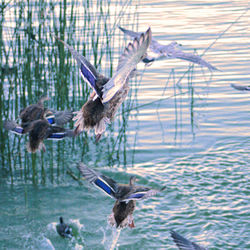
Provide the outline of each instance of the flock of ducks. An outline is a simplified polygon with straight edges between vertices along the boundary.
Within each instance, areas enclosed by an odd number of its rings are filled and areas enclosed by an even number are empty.
[[[129,43],[120,56],[116,71],[111,78],[106,77],[98,72],[95,68],[85,57],[81,55],[70,46],[58,38],[57,39],[65,45],[77,62],[81,75],[93,91],[88,100],[79,111],[75,112],[69,111],[54,111],[44,107],[44,101],[49,99],[43,96],[38,102],[27,107],[20,111],[19,118],[22,124],[18,125],[16,121],[6,120],[4,124],[5,129],[19,135],[29,134],[29,139],[27,147],[28,151],[34,153],[41,148],[45,152],[44,140],[60,140],[69,137],[75,137],[84,132],[94,128],[96,141],[99,141],[105,131],[107,124],[111,123],[114,118],[117,111],[128,95],[129,89],[129,81],[136,73],[136,66],[141,60],[146,64],[150,64],[155,61],[166,58],[177,58],[201,65],[211,70],[219,70],[197,55],[183,52],[178,43],[173,42],[168,45],[162,45],[152,38],[152,33],[150,28],[144,33],[140,33],[132,31],[119,27],[121,31],[133,38],[133,42]],[[138,186],[135,184],[136,178],[132,176],[128,184],[121,184],[110,178],[101,174],[79,162],[78,168],[82,176],[89,182],[101,190],[107,195],[116,200],[109,218],[109,223],[117,228],[135,227],[133,214],[137,201],[145,199],[155,195],[165,189],[165,186],[159,190],[152,189],[147,187]],[[174,231],[171,231],[171,236],[179,249],[206,249],[190,241],[180,235]],[[60,216],[60,222],[57,226],[57,233],[63,237],[72,237],[72,231],[70,227],[63,222],[63,218]],[[62,126],[72,120],[75,120],[74,129],[67,129]],[[240,90],[250,90],[250,87],[245,87],[238,85],[231,86]]]

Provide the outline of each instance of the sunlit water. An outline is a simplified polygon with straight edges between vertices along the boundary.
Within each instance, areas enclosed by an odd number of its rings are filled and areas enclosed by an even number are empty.
[[[167,189],[155,197],[138,203],[134,216],[136,228],[132,230],[126,228],[122,231],[118,241],[118,249],[176,249],[168,230],[173,229],[194,241],[210,249],[250,249],[249,221],[250,217],[249,205],[250,135],[249,131],[250,119],[250,93],[236,90],[230,87],[230,83],[250,85],[250,48],[249,44],[250,34],[250,12],[246,14],[228,30],[205,54],[204,58],[222,71],[211,74],[207,69],[194,66],[191,85],[186,75],[179,84],[179,88],[174,89],[174,79],[168,80],[171,69],[175,68],[175,83],[188,68],[189,64],[178,60],[166,60],[153,63],[143,74],[138,94],[138,105],[148,104],[133,111],[129,119],[127,132],[128,136],[127,159],[129,165],[111,168],[104,166],[98,170],[122,183],[128,182],[130,175],[134,174],[138,176],[141,185],[159,188],[166,184]],[[0,249],[108,249],[111,245],[114,233],[107,223],[107,218],[111,211],[114,201],[97,190],[84,183],[80,186],[68,177],[57,185],[37,186],[21,184],[11,185],[5,182],[0,184],[0,194],[1,212]],[[169,1],[165,3],[158,1],[140,1],[138,30],[143,31],[150,25],[154,36],[158,41],[166,44],[173,40],[180,42],[186,52],[192,52],[194,47],[200,55],[236,18],[242,14],[247,6],[245,1],[213,1]],[[55,226],[61,214],[74,228],[77,235],[71,240],[59,238],[55,230]],[[186,93],[174,98],[175,91]],[[75,164],[70,160],[63,164]],[[160,98],[164,99],[160,102],[153,102]],[[163,97],[163,89],[167,89]]]

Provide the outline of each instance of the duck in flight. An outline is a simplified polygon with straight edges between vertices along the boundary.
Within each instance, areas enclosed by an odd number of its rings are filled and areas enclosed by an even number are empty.
[[[152,37],[150,45],[149,50],[155,55],[151,57],[148,56],[143,59],[143,62],[147,64],[151,63],[154,61],[162,59],[171,59],[176,58],[194,63],[208,68],[210,71],[215,70],[219,70],[203,59],[199,56],[192,53],[187,53],[183,52],[180,48],[180,44],[174,41],[167,45],[163,45],[161,44],[153,38]],[[134,38],[140,36],[141,32],[136,32],[120,27],[118,28],[125,34],[129,36]]]
[[[29,127],[33,121],[46,119],[50,124],[56,124],[60,126],[63,125],[72,120],[73,116],[72,112],[67,110],[65,111],[52,111],[44,107],[44,101],[48,100],[50,98],[46,97],[41,97],[38,101],[37,103],[33,104],[30,105],[21,110],[19,114],[19,118],[21,119],[21,126],[23,129],[22,133],[25,133],[30,130]]]
[[[112,198],[116,200],[112,210],[112,213],[109,218],[109,223],[117,228],[123,228],[128,226],[131,228],[135,227],[133,217],[133,213],[136,205],[136,201],[142,200],[150,197],[156,195],[160,191],[164,190],[165,187],[159,190],[152,189],[147,187],[139,186],[135,185],[136,178],[135,176],[131,176],[129,184],[121,184],[106,176],[99,173],[94,170],[89,168],[85,165],[83,163],[79,163],[78,168],[82,176],[89,182],[94,185],[101,190],[106,194]]]
[[[88,84],[93,89],[93,93],[90,96],[89,100],[83,105],[81,109],[73,119],[75,121],[75,132],[78,134],[85,130],[95,129],[96,141],[98,141],[106,129],[106,125],[112,121],[119,107],[125,100],[129,90],[129,79],[133,77],[136,66],[144,57],[151,41],[151,29],[149,28],[145,33],[141,33],[138,37],[134,38],[133,42],[129,43],[120,57],[116,71],[112,78],[108,78],[100,74],[90,62],[85,57],[81,55],[70,46],[63,41],[57,38],[60,41],[68,48],[77,62],[81,75]]]
[[[57,126],[52,126],[47,119],[39,119],[29,123],[29,126],[25,129],[17,124],[15,121],[9,120],[4,121],[4,128],[9,131],[18,135],[22,135],[26,133],[29,133],[29,140],[27,146],[27,150],[32,153],[35,153],[36,151],[42,149],[45,153],[46,149],[45,146],[43,142],[45,139],[50,140],[61,140],[67,137],[74,137],[75,135],[74,130],[67,129]]]
[[[176,232],[172,230],[171,231],[171,236],[179,249],[180,250],[205,250],[207,249],[195,243],[190,241],[182,236]]]

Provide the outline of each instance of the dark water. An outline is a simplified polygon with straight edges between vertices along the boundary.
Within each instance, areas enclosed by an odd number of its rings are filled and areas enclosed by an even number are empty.
[[[250,249],[249,234],[249,164],[250,136],[249,132],[250,118],[250,93],[236,90],[231,87],[230,83],[249,85],[250,53],[249,41],[250,35],[248,12],[232,25],[233,21],[243,13],[247,6],[245,1],[202,1],[168,1],[167,3],[158,1],[141,1],[138,8],[129,7],[130,16],[125,14],[119,19],[122,25],[143,31],[150,25],[155,38],[164,44],[174,40],[181,43],[185,51],[192,52],[195,47],[199,55],[226,30],[226,31],[206,53],[203,57],[222,71],[211,74],[207,69],[196,66],[177,82],[189,68],[189,63],[175,59],[156,62],[144,70],[144,65],[139,65],[140,72],[144,72],[137,80],[132,82],[132,92],[127,104],[122,108],[114,124],[99,144],[95,145],[92,133],[83,136],[73,142],[68,140],[58,143],[46,142],[47,154],[38,153],[35,157],[25,152],[25,139],[18,139],[13,135],[1,134],[8,139],[2,162],[0,193],[1,212],[0,249],[109,249],[115,233],[107,224],[107,218],[111,211],[114,201],[83,181],[81,186],[67,174],[68,167],[77,176],[76,163],[81,161],[122,183],[126,183],[131,175],[137,175],[139,184],[156,188],[166,185],[166,190],[154,197],[138,203],[134,216],[136,228],[122,230],[117,244],[117,249],[177,249],[169,236],[169,230],[173,229],[194,241],[210,249]],[[77,236],[71,240],[62,239],[55,233],[55,226],[60,215],[73,225]],[[48,91],[52,98],[48,105],[55,107],[73,107],[77,110],[82,104],[81,94],[76,93],[76,102],[73,98],[73,91],[69,87],[69,100],[62,101]],[[120,51],[125,44],[123,35],[116,29],[115,34],[118,39],[113,41],[114,50],[111,54],[114,68]],[[109,74],[110,65],[105,63],[108,57],[103,58],[100,69]],[[17,113],[10,111],[1,113],[16,117]],[[8,81],[5,77],[4,86],[9,91]],[[136,106],[129,114],[123,111]],[[15,110],[15,103],[7,107]],[[10,162],[12,167],[12,174],[8,171]],[[35,165],[38,175],[31,170]],[[89,54],[94,59],[94,53],[90,50]],[[118,19],[110,17],[110,23]],[[78,90],[78,79],[74,83]],[[16,99],[11,93],[10,98]],[[125,116],[127,123],[122,120]],[[77,71],[74,67],[75,76]]]

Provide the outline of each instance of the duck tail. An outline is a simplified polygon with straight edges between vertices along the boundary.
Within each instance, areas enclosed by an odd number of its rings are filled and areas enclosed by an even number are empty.
[[[76,121],[74,125],[75,129],[74,132],[75,130],[75,134],[79,134],[84,131],[84,118],[82,110],[76,112],[76,116],[71,120]]]
[[[29,139],[29,143],[28,141],[27,148],[28,152],[33,153],[37,152],[36,151],[41,149],[42,147],[43,149],[43,143],[39,140],[40,141],[36,140],[30,136]]]
[[[97,143],[100,139],[103,133],[105,132],[106,128],[106,124],[110,124],[110,120],[106,117],[103,118],[96,124],[95,129],[96,141]]]

